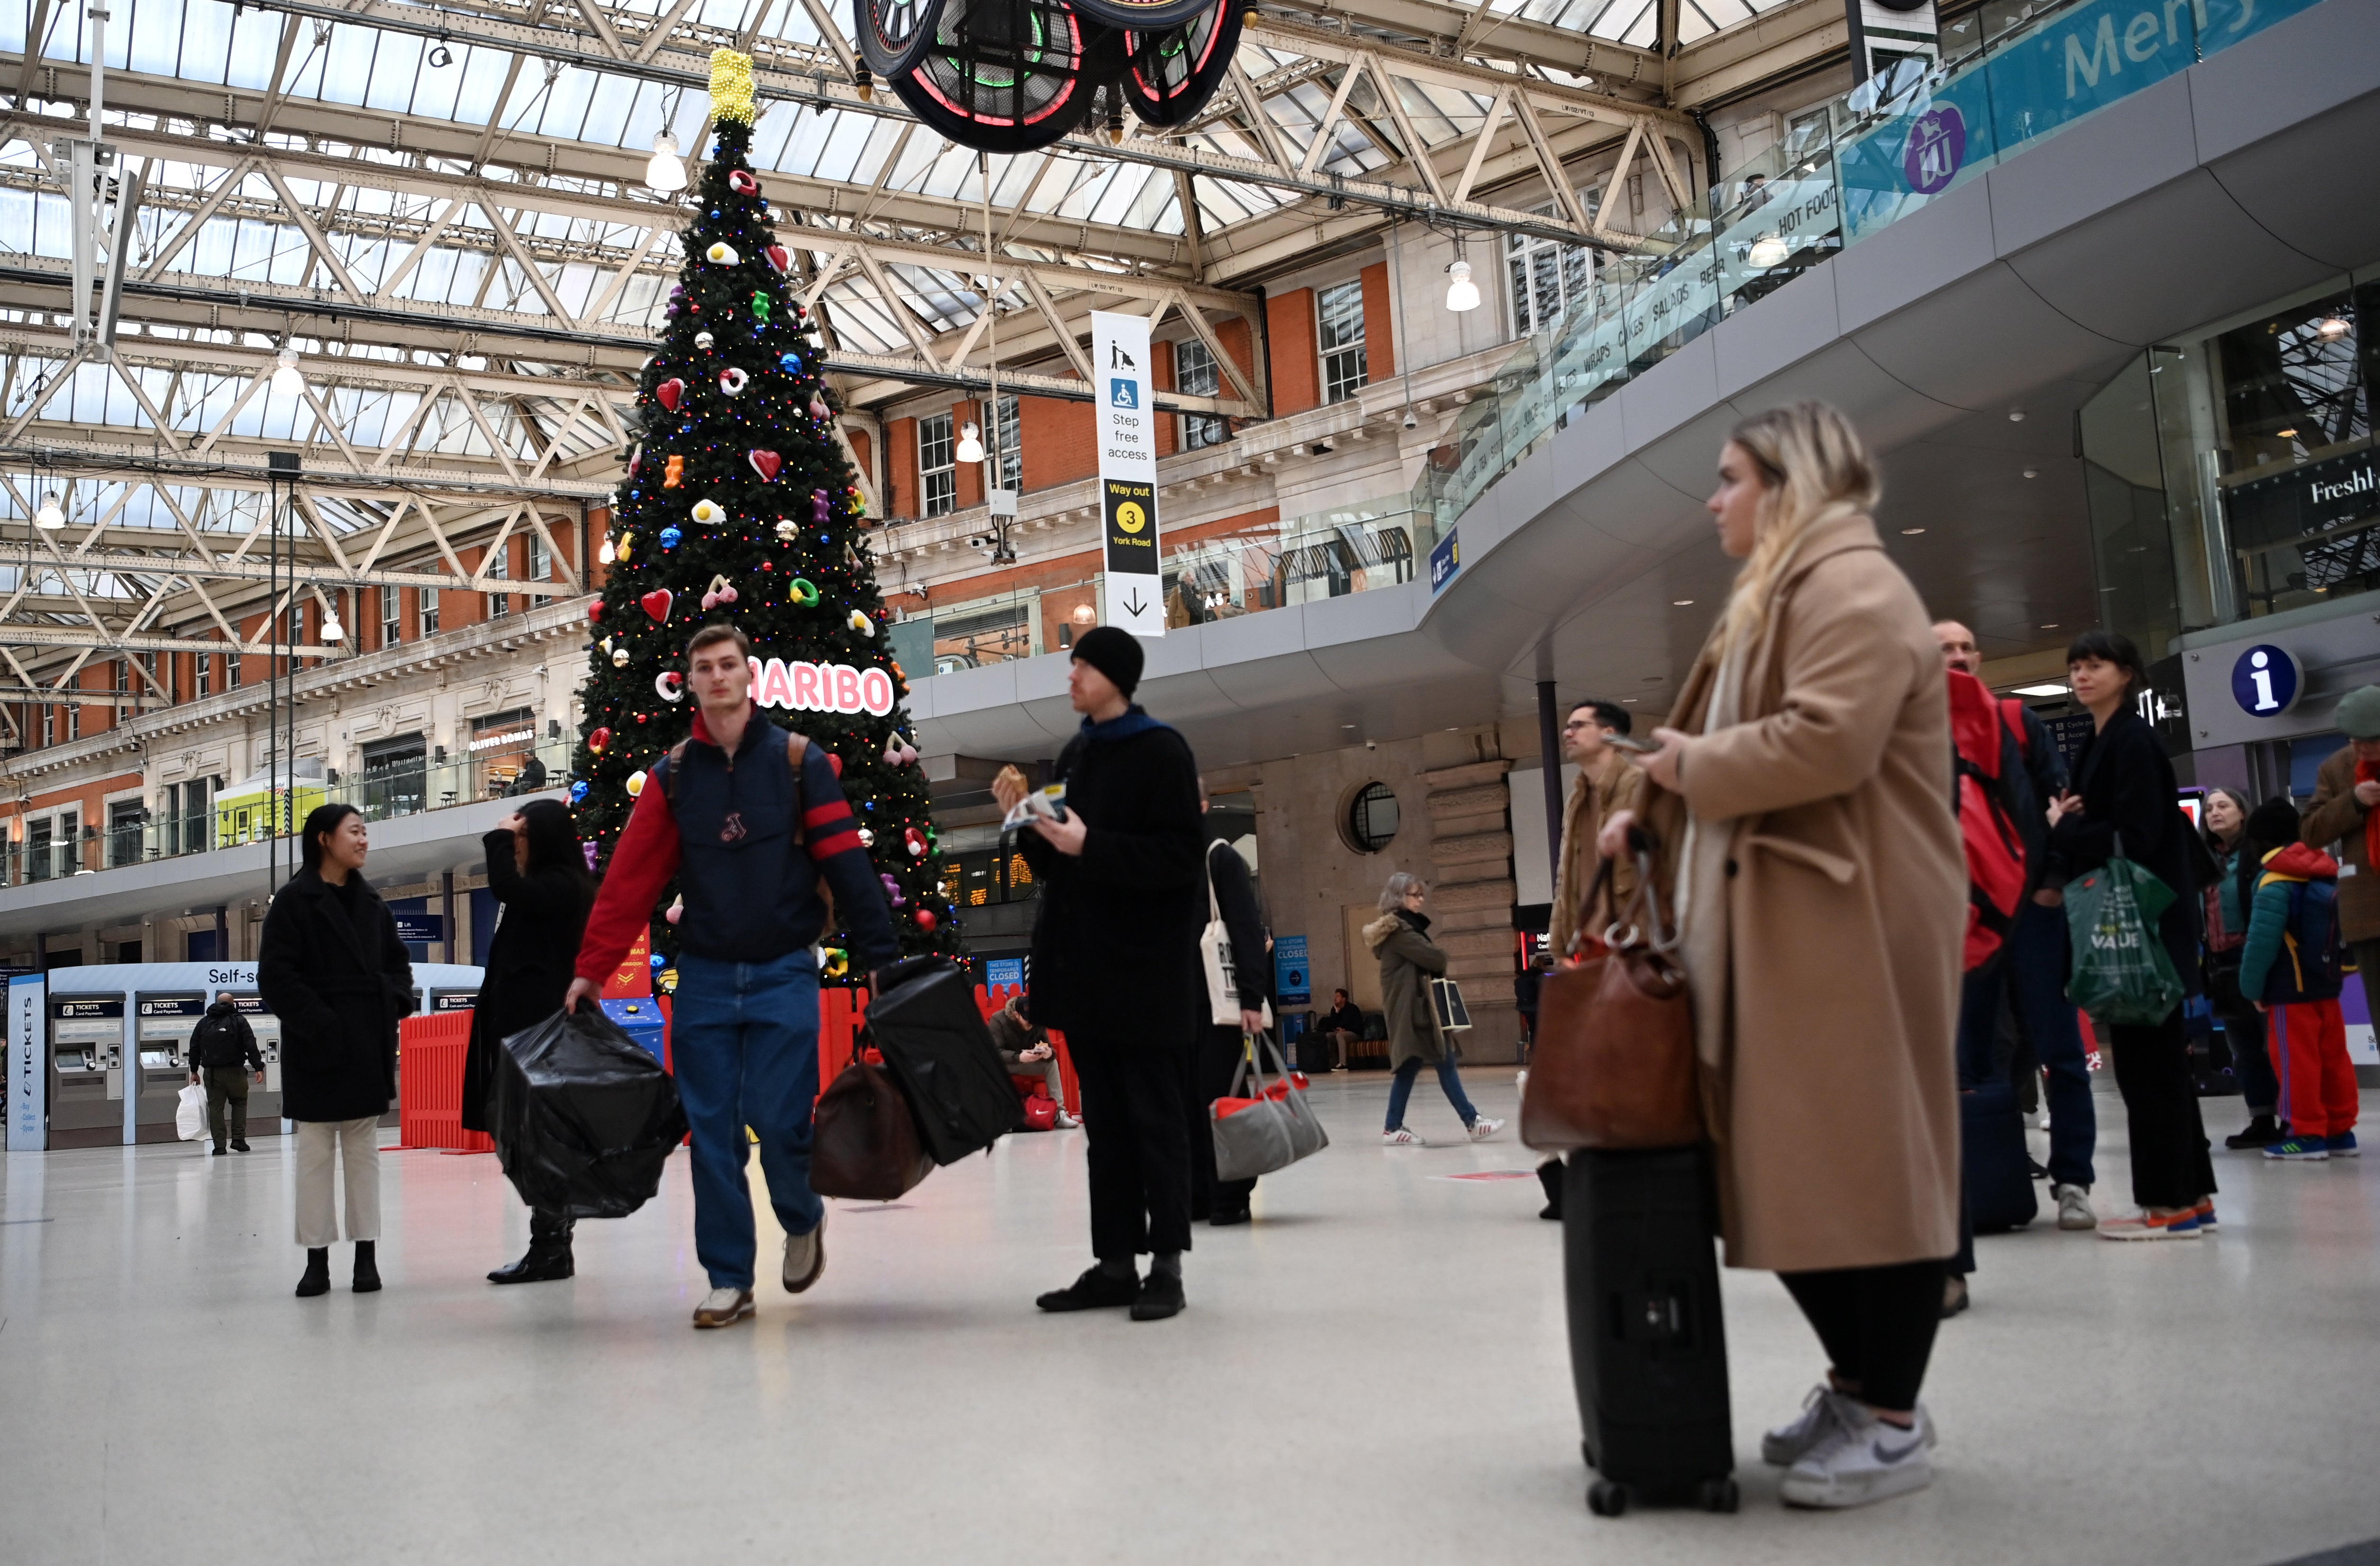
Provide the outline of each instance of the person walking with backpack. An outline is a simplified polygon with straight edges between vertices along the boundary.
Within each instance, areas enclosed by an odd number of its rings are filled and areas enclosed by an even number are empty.
[[[489,890],[502,910],[486,955],[483,980],[474,1006],[465,1069],[460,1120],[465,1130],[493,1133],[490,1099],[504,1039],[553,1015],[568,990],[597,887],[578,844],[570,808],[559,801],[541,798],[506,818],[483,837]],[[563,1212],[532,1211],[528,1249],[519,1259],[487,1274],[491,1283],[506,1284],[565,1280],[574,1276],[573,1220]]]
[[[2260,805],[2249,819],[2239,872],[2242,904],[2251,909],[2240,965],[2240,990],[2267,1017],[2272,1061],[2279,1081],[2279,1102],[2290,1134],[2262,1150],[2267,1159],[2311,1162],[2357,1155],[2358,1083],[2348,1049],[2339,998],[2343,986],[2338,910],[2340,888],[2338,861],[2301,842],[2300,813],[2283,797]]]
[[[2267,1049],[2267,1030],[2264,1014],[2240,987],[2240,970],[2251,904],[2243,896],[2241,864],[2253,868],[2255,861],[2246,856],[2250,804],[2237,790],[2218,786],[2208,791],[2203,808],[2202,836],[2218,869],[2217,882],[2204,892],[2204,975],[2212,1008],[2222,1026],[2237,1082],[2251,1118],[2247,1127],[2225,1139],[2228,1150],[2255,1150],[2286,1139],[2288,1132],[2279,1116],[2279,1088]]]
[[[1095,626],[1072,648],[1068,691],[1083,725],[1060,754],[1054,772],[1065,789],[1063,820],[1037,819],[1019,836],[1020,849],[1042,887],[1033,936],[1031,1004],[1035,1021],[1064,1033],[1082,1094],[1094,1264],[1068,1286],[1038,1296],[1038,1308],[1055,1313],[1124,1307],[1137,1322],[1172,1317],[1185,1306],[1181,1255],[1190,1247],[1192,1166],[1185,1094],[1191,1073],[1193,1000],[1199,983],[1196,941],[1206,916],[1198,770],[1186,740],[1132,701],[1145,662],[1139,641],[1118,626]],[[1021,779],[1004,771],[993,787],[1003,810],[1013,809],[1028,791]],[[1149,1275],[1139,1277],[1137,1256],[1151,1253]]]
[[[1787,1504],[1824,1508],[1861,1506],[1930,1485],[1933,1422],[1919,1402],[1959,1233],[1960,1123],[1953,1050],[1968,886],[1952,799],[1952,752],[1943,661],[1914,589],[1888,553],[1871,516],[1882,494],[1876,465],[1840,412],[1806,402],[1757,415],[1737,426],[1721,451],[1711,509],[1724,552],[1745,563],[1649,754],[1642,817],[1660,855],[1655,872],[1679,923],[1677,955],[1691,988],[1728,1266],[1774,1270],[1813,1327],[1830,1366],[1799,1417],[1767,1433],[1762,1456],[1785,1470],[1779,1490]],[[1639,819],[1623,811],[1605,823],[1601,847],[1616,856]]]
[[[228,1139],[230,1150],[244,1154],[251,1150],[245,1137],[247,1108],[250,1084],[264,1082],[264,1064],[251,1027],[228,996],[219,996],[209,1007],[190,1037],[188,1051],[192,1084],[205,1083],[212,1157],[226,1154],[226,1106],[229,1112]]]
[[[2119,634],[2095,629],[2074,639],[2069,649],[2069,674],[2076,699],[2092,713],[2097,726],[2076,758],[2070,788],[2049,804],[2052,843],[2070,875],[2078,878],[2121,856],[2163,880],[2174,896],[2155,925],[2186,997],[2199,989],[2200,898],[2172,767],[2156,734],[2131,701],[2143,668],[2134,644]],[[2118,1087],[2127,1108],[2136,1216],[2101,1222],[2098,1232],[2105,1240],[2137,1241],[2194,1238],[2212,1224],[2216,1186],[2189,1056],[2181,999],[2153,1024],[2114,1024],[2109,1030]]]
[[[752,1316],[757,1240],[747,1168],[749,1130],[757,1138],[772,1208],[786,1235],[780,1278],[788,1293],[807,1292],[822,1273],[824,1206],[809,1184],[813,1099],[818,1090],[818,962],[813,951],[832,909],[849,936],[854,970],[872,974],[899,954],[884,894],[827,751],[764,719],[752,700],[749,639],[735,626],[714,623],[698,631],[687,644],[688,683],[698,704],[690,736],[650,767],[589,915],[565,1010],[600,995],[674,876],[684,902],[671,1033],[673,1071],[692,1134],[697,1254],[711,1287],[692,1316],[696,1329],[722,1329]]]
[[[2023,1041],[2046,1074],[2045,1098],[2049,1117],[2049,1176],[2061,1230],[2095,1229],[2097,1220],[2089,1198],[2095,1178],[2095,1104],[2076,1009],[2065,995],[2071,950],[2063,904],[2067,872],[2051,842],[2046,813],[2047,803],[2067,791],[2068,776],[2062,758],[2041,718],[2012,698],[1998,702],[2004,719],[2018,730],[2021,770],[2003,769],[2024,851],[2027,885],[1997,965],[1979,971],[1977,1008],[1996,1017],[2004,997],[2014,1010]],[[1932,626],[1948,668],[1980,677],[1984,661],[1972,631],[1959,621],[1944,620]],[[1962,1072],[1972,1066],[1975,1055],[1966,1041],[1966,1009],[1962,1006]]]

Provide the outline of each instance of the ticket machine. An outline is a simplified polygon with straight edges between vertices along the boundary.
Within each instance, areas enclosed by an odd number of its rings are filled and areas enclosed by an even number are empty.
[[[189,1081],[188,1039],[204,1013],[208,1000],[202,991],[141,992],[135,995],[135,1062],[138,1082],[134,1139],[142,1143],[177,1140],[176,1114],[179,1091]]]
[[[86,993],[54,995],[48,1002],[51,1067],[48,1146],[58,1148],[122,1145],[124,1141],[127,1064],[125,1058],[125,1002],[123,996]]]
[[[261,1086],[251,1086],[248,1112],[250,1136],[278,1133],[282,1115],[281,1026],[277,1017],[266,1011],[259,994],[224,991],[219,998],[230,1000],[249,1024],[264,1063],[265,1080]]]

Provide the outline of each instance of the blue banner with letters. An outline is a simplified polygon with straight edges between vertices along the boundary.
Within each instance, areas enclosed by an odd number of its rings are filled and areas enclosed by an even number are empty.
[[[1451,528],[1446,536],[1434,546],[1429,556],[1429,575],[1433,595],[1441,589],[1459,569],[1460,558],[1458,533]]]
[[[1838,147],[1848,239],[1864,237],[2034,140],[2168,78],[2204,58],[2316,3],[2320,0],[2095,0],[2076,6],[1929,90],[1911,93],[1888,117]]]

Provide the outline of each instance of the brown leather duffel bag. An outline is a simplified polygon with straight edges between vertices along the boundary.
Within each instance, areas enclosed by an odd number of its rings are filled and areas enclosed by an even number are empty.
[[[910,1105],[885,1067],[861,1060],[844,1070],[819,1099],[815,1110],[810,1184],[822,1196],[890,1201],[918,1184],[936,1166],[924,1150]]]
[[[1599,939],[1582,933],[1570,956],[1585,956],[1579,965],[1546,976],[1540,989],[1536,1033],[1521,1111],[1521,1136],[1525,1145],[1544,1152],[1564,1153],[1580,1148],[1647,1149],[1691,1146],[1705,1139],[1692,1010],[1685,972],[1673,958],[1676,938],[1663,928],[1650,853],[1640,851],[1638,889],[1629,906]],[[1607,856],[1585,897],[1585,909],[1592,911],[1612,871]]]

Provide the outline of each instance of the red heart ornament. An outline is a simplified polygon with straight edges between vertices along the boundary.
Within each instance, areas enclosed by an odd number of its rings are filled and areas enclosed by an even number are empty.
[[[789,272],[790,259],[786,248],[777,245],[771,245],[765,248],[764,253],[767,259],[775,271],[782,274]]]
[[[781,455],[774,451],[755,449],[747,452],[747,461],[765,481],[774,481],[782,468],[783,461]]]
[[[612,736],[610,729],[606,726],[598,728],[590,733],[587,739],[589,752],[600,757],[607,748]]]
[[[660,589],[648,592],[641,597],[640,603],[648,614],[657,623],[666,621],[673,602],[673,594],[669,589]]]
[[[684,380],[673,378],[657,386],[655,395],[667,409],[674,411],[678,408],[686,388]]]

